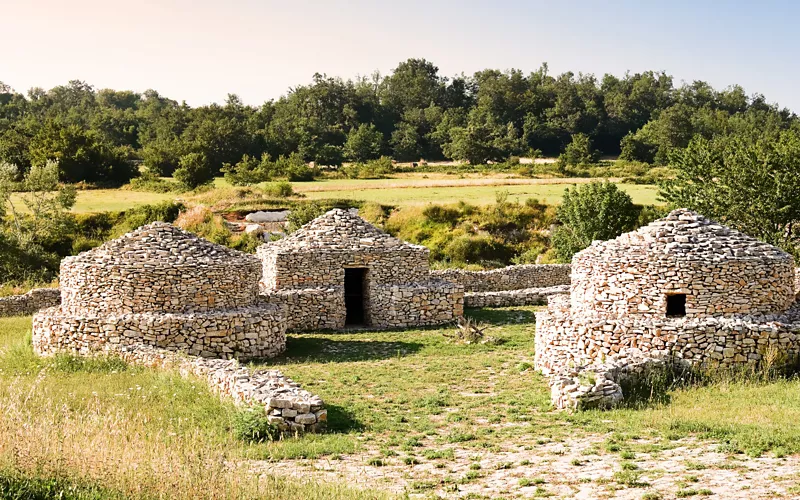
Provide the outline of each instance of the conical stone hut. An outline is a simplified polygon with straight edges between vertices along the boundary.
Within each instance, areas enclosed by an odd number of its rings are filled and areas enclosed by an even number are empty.
[[[782,250],[685,209],[679,209],[648,225],[609,241],[596,242],[573,257],[570,295],[551,298],[548,310],[537,315],[536,364],[542,371],[556,373],[567,367],[596,362],[622,354],[631,349],[649,355],[668,356],[696,364],[715,362],[729,364],[759,361],[768,348],[795,355],[800,348],[798,309],[795,305],[794,259]]]
[[[275,302],[288,304],[289,330],[342,329],[348,326],[362,326],[384,328],[431,325],[447,323],[463,313],[464,287],[431,275],[429,267],[429,250],[425,247],[404,242],[385,233],[350,211],[334,209],[313,220],[288,237],[259,247],[256,253],[263,265],[262,292]]]
[[[166,223],[155,222],[90,251],[62,260],[60,275],[62,305],[41,311],[33,318],[33,345],[37,353],[73,352],[83,354],[117,349],[121,346],[145,345],[207,358],[253,358],[274,356],[285,350],[285,320],[283,306],[267,303],[258,294],[261,264],[255,257],[214,244]]]

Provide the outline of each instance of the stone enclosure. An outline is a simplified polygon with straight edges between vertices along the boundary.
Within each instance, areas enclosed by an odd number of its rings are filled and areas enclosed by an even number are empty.
[[[444,324],[463,314],[464,294],[462,286],[440,278],[430,272],[428,262],[429,252],[427,248],[401,241],[379,230],[350,211],[334,209],[304,226],[288,237],[259,247],[256,254],[263,264],[261,291],[271,303],[288,305],[288,330],[342,329],[348,326],[362,326],[374,328],[390,328]]]
[[[800,353],[800,311],[795,304],[795,273],[793,258],[779,249],[707,219],[691,211],[681,209],[656,222],[610,241],[594,243],[573,257],[570,295],[550,298],[548,311],[537,313],[536,368],[553,377],[553,400],[559,407],[613,404],[622,397],[614,374],[640,372],[648,365],[648,360],[667,360],[693,366],[758,362],[771,353],[794,356]],[[598,374],[603,386],[582,384],[578,380],[581,371]],[[622,359],[637,368],[630,370],[618,362]]]
[[[671,212],[667,217],[610,241],[596,242],[575,256],[572,265],[516,266],[491,271],[429,270],[427,249],[391,237],[349,211],[335,209],[310,222],[289,237],[260,246],[255,257],[218,246],[167,224],[156,222],[61,263],[61,290],[37,290],[23,296],[0,299],[0,315],[25,314],[48,305],[33,318],[33,347],[40,356],[65,352],[83,355],[105,353],[150,366],[171,366],[205,379],[221,393],[263,409],[277,428],[290,432],[320,431],[327,418],[323,402],[276,371],[249,371],[236,361],[274,357],[286,349],[286,331],[358,327],[389,328],[447,324],[463,314],[463,308],[540,304],[549,299],[547,310],[537,314],[535,367],[550,377],[554,404],[560,408],[614,405],[622,399],[621,382],[670,361],[693,365],[753,363],[775,352],[790,356],[800,353],[800,309],[795,302],[796,278],[793,259],[780,250],[684,209]]]

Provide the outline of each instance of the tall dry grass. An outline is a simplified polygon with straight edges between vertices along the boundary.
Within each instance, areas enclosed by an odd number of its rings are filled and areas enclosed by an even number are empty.
[[[6,319],[0,322],[0,476],[17,475],[37,479],[60,478],[80,484],[96,484],[127,497],[172,498],[372,499],[385,497],[380,494],[347,489],[338,485],[315,483],[311,475],[304,481],[251,473],[246,460],[250,446],[234,439],[224,425],[226,407],[205,390],[167,374],[132,368],[109,361],[83,364],[59,358],[44,360],[35,357],[30,350],[30,319]]]

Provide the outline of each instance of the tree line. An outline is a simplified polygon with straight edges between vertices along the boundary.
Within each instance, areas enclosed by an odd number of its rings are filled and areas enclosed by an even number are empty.
[[[0,82],[0,161],[17,166],[21,174],[48,161],[58,161],[61,182],[123,183],[138,174],[140,164],[156,175],[173,175],[177,169],[185,178],[217,176],[225,166],[260,158],[262,162],[276,162],[280,157],[336,167],[346,161],[368,161],[386,155],[400,161],[455,159],[475,164],[505,160],[514,155],[557,155],[571,150],[592,151],[584,158],[596,158],[598,152],[654,164],[667,164],[672,151],[685,148],[698,135],[709,139],[720,134],[744,131],[774,133],[797,129],[797,116],[756,94],[749,97],[739,85],[717,91],[704,82],[676,85],[672,76],[652,71],[621,76],[566,73],[551,75],[545,63],[535,72],[484,70],[469,76],[443,77],[435,65],[423,59],[408,59],[384,77],[379,74],[348,80],[316,74],[310,83],[291,88],[286,95],[258,106],[245,105],[237,95],[230,94],[224,103],[192,107],[149,90],[143,93],[95,88],[79,80],[48,90],[33,87],[25,96]]]

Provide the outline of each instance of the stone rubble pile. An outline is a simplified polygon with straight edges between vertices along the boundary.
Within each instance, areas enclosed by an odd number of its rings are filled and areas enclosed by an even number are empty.
[[[40,288],[31,290],[25,294],[5,297],[0,297],[0,317],[21,316],[33,314],[39,310],[60,304],[61,298],[61,294],[59,289],[51,288]]]
[[[569,382],[572,367],[603,364],[608,359],[625,359],[626,353],[633,349],[646,358],[661,359],[668,358],[694,365],[759,363],[766,354],[773,352],[791,356],[800,354],[800,305],[795,304],[795,279],[793,258],[776,248],[709,220],[691,211],[680,209],[649,225],[606,242],[597,242],[573,257],[570,296],[550,296],[547,311],[537,313],[535,366],[553,377],[565,377],[554,391],[554,404],[572,408],[570,401],[599,396],[601,388],[592,388],[577,398],[571,394],[576,384]],[[668,304],[676,295],[678,306]],[[607,383],[601,391],[613,391]]]

